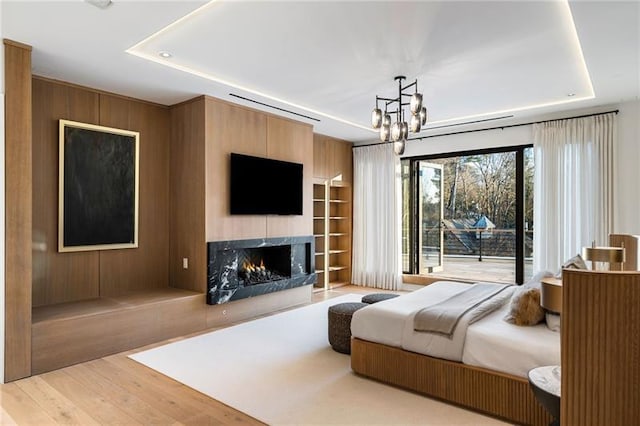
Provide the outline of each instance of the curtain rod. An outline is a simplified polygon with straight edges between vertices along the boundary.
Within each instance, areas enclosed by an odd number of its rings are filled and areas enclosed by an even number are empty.
[[[433,135],[429,135],[407,139],[407,141],[418,140],[429,138],[476,132],[494,130],[498,129],[503,130],[506,128],[517,127],[528,125],[538,124],[561,120],[584,118],[612,113],[619,114],[619,109],[602,112],[562,118],[544,120],[532,122],[523,123],[499,126],[488,128],[467,130]],[[353,146],[353,149],[362,147],[386,144],[391,142],[376,142],[378,143],[373,143]]]

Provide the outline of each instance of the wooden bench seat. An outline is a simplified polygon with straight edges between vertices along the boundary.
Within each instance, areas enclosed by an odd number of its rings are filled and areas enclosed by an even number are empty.
[[[185,290],[167,287],[132,293],[116,297],[108,297],[32,308],[32,374],[37,374],[105,356],[171,338],[206,329],[206,307],[204,294]]]

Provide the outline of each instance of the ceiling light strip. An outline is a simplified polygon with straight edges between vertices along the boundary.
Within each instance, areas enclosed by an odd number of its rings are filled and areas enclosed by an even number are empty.
[[[132,50],[141,48],[144,44],[172,29],[183,22],[189,19],[193,16],[216,4],[219,0],[211,0],[211,1],[201,6],[189,13],[180,18],[163,28],[152,34],[125,51],[128,53]]]
[[[257,90],[242,86],[189,67],[177,64],[173,61],[162,60],[155,56],[147,54],[140,50],[146,43],[183,23],[195,15],[218,3],[218,0],[213,0],[196,9],[127,49],[126,53],[184,72],[224,85],[281,103],[336,121],[371,132],[377,132],[369,127],[329,114],[270,95]],[[572,34],[589,87],[590,94],[586,96],[576,97],[569,99],[525,106],[447,119],[430,121],[430,124],[434,124],[458,122],[462,120],[468,120],[500,114],[506,114],[582,101],[595,98],[595,93],[578,36],[568,0],[564,0],[564,5],[567,17],[571,24]]]
[[[591,95],[590,99],[595,97],[595,93],[590,75],[584,56],[580,41],[578,35],[577,30],[569,4],[569,0],[565,0],[564,5],[568,18],[571,23],[572,35],[580,57],[582,67],[585,72]]]
[[[272,105],[265,103],[252,99],[231,93],[229,95],[240,99],[258,104],[267,107],[271,108],[291,114],[292,114],[312,120],[319,122],[322,120],[316,118],[305,115]]]
[[[556,101],[513,108],[512,108],[486,113],[458,117],[447,119],[430,121],[431,124],[449,123],[462,120],[466,120],[484,117],[491,115],[502,114],[507,114],[515,112],[524,111],[541,108],[559,105],[586,100],[592,99],[596,96],[591,95],[577,98],[573,98],[561,101]]]
[[[256,90],[233,83],[192,68],[176,64],[175,61],[165,61],[144,53],[141,49],[144,45],[153,39],[169,31],[212,6],[219,2],[216,0],[212,0],[149,36],[126,50],[126,53],[172,68],[188,73],[237,89],[284,104],[333,120],[365,130],[374,132],[376,131],[366,126],[306,107]]]
[[[551,119],[529,122],[499,126],[487,128],[463,130],[455,132],[430,135],[425,135],[421,137],[417,137],[411,140],[419,140],[437,137],[447,136],[470,133],[495,130],[503,130],[509,128],[518,127],[564,120],[576,119],[588,117],[604,115],[612,113],[615,114],[619,114],[619,109],[601,112],[568,117],[563,117]],[[363,145],[358,145],[358,147]]]
[[[163,60],[157,56],[148,54],[140,51],[136,51],[131,48],[126,50],[126,52],[135,56],[187,73],[224,85],[240,90],[277,102],[299,109],[333,120],[371,132],[376,132],[373,129],[323,112],[270,95],[263,92],[222,79],[196,69],[177,64],[175,61]]]

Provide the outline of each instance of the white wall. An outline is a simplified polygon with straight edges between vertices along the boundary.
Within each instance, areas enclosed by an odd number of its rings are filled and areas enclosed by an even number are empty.
[[[515,146],[519,145],[532,144],[532,139],[531,134],[532,126],[520,126],[502,129],[472,132],[453,135],[433,137],[420,140],[408,141],[405,150],[403,157],[407,157],[474,150],[486,148]]]
[[[621,233],[640,234],[640,100],[619,105],[620,112],[618,119],[618,141],[615,166],[616,174],[614,225],[614,232]]]
[[[4,157],[5,150],[4,145],[4,95],[5,91],[4,84],[4,46],[1,42],[3,38],[2,25],[2,21],[3,17],[2,12],[3,2],[0,1],[0,258],[2,261],[0,263],[0,383],[4,383],[4,346],[5,314],[5,277],[4,273],[5,261],[5,252],[4,248],[5,240],[5,207],[4,203],[5,197],[5,183],[4,178],[5,174]]]

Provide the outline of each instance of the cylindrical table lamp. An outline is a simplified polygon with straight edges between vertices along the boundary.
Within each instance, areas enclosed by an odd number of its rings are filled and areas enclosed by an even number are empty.
[[[625,260],[625,252],[624,247],[596,247],[595,244],[590,247],[584,247],[582,251],[582,257],[586,260],[591,262],[592,270],[595,270],[595,262],[616,263],[623,263]]]

